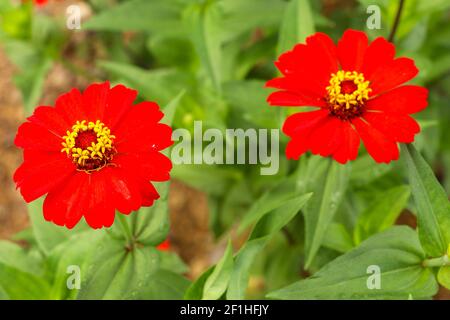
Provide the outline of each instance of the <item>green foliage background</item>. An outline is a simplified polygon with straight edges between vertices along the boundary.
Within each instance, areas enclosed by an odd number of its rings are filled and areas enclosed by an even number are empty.
[[[260,176],[259,166],[231,165],[180,165],[173,168],[172,177],[208,193],[211,228],[217,238],[228,238],[233,227],[241,233],[251,230],[246,242],[236,253],[230,244],[219,262],[194,281],[185,278],[186,267],[175,253],[159,252],[154,247],[166,238],[169,228],[167,205],[168,183],[157,186],[163,195],[156,205],[118,221],[109,230],[93,231],[82,225],[71,232],[43,221],[40,201],[29,206],[32,228],[15,236],[31,244],[25,249],[9,241],[0,241],[0,299],[234,299],[255,298],[298,299],[429,299],[435,295],[440,285],[450,288],[450,269],[447,252],[450,242],[450,130],[449,90],[450,86],[450,45],[449,0],[406,0],[396,37],[397,55],[414,58],[421,74],[413,81],[430,89],[429,107],[417,116],[423,130],[414,145],[402,146],[401,160],[387,165],[378,165],[363,151],[356,161],[343,166],[324,158],[305,156],[298,162],[286,160],[283,153],[287,141],[284,136],[280,148],[280,172],[274,176]],[[42,93],[43,82],[54,62],[61,62],[85,78],[106,79],[138,89],[141,99],[156,101],[165,109],[167,123],[193,131],[193,120],[202,120],[205,128],[279,128],[290,109],[272,108],[265,103],[268,92],[263,83],[277,74],[273,62],[277,56],[316,31],[324,31],[337,40],[346,28],[365,30],[371,38],[388,35],[398,7],[398,1],[380,0],[382,29],[366,31],[367,8],[373,1],[348,2],[324,16],[326,1],[285,0],[90,0],[94,13],[79,31],[67,31],[64,17],[56,17],[37,12],[30,4],[17,6],[8,1],[0,2],[0,42],[20,71],[14,80],[23,93],[26,112],[31,113]],[[89,40],[76,48],[76,55],[86,59],[93,42],[107,54],[95,61],[95,71],[77,69],[61,52],[74,32],[89,32]],[[67,290],[67,265],[81,265],[83,282],[80,290]],[[381,270],[381,290],[367,288],[367,267],[377,265]],[[404,209],[417,215],[418,229],[393,225]],[[265,288],[254,293],[247,290],[250,277],[264,279]],[[131,34],[131,41],[126,41],[124,34]]]

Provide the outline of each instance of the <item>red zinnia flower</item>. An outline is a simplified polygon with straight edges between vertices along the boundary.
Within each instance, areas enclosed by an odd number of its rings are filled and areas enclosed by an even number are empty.
[[[283,90],[272,93],[268,99],[269,104],[280,106],[310,106],[319,107],[316,111],[297,113],[287,118],[283,127],[283,132],[292,138],[286,149],[286,157],[297,159],[307,151],[324,156],[332,156],[336,161],[343,163],[356,159],[361,139],[370,155],[378,162],[389,162],[399,158],[398,142],[409,143],[414,141],[414,136],[420,131],[420,127],[410,115],[424,109],[427,105],[428,90],[420,86],[408,85],[399,86],[415,77],[418,72],[412,59],[404,58],[395,58],[395,48],[393,44],[380,37],[369,44],[365,33],[353,30],[347,30],[336,46],[328,36],[322,33],[317,33],[307,38],[305,44],[299,44],[291,51],[282,54],[275,64],[284,76],[267,82],[267,86]]]
[[[46,194],[43,209],[45,219],[68,228],[74,227],[83,216],[92,228],[110,227],[113,223],[116,209],[125,215],[144,206],[151,206],[159,196],[151,181],[167,181],[173,163],[159,152],[172,144],[171,135],[173,130],[168,126],[159,122],[164,116],[155,102],[144,102],[133,105],[137,92],[121,85],[110,88],[109,81],[105,83],[90,85],[82,94],[76,88],[58,98],[55,107],[43,106],[37,108],[32,116],[19,128],[14,144],[24,149],[24,162],[16,171],[14,179],[25,200],[30,202]]]
[[[165,240],[157,246],[157,249],[161,251],[169,251],[171,247],[171,243],[170,243],[169,239],[167,239]]]

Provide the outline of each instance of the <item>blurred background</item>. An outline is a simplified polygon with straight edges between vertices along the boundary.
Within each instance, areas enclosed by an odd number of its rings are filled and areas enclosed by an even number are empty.
[[[287,0],[236,0],[214,1],[176,0],[101,0],[81,1],[71,0],[49,1],[44,5],[35,5],[30,1],[1,0],[0,8],[0,239],[13,239],[26,246],[26,236],[30,225],[25,204],[12,182],[12,175],[22,161],[21,152],[13,143],[17,128],[37,105],[52,105],[58,96],[74,87],[82,89],[92,82],[110,80],[114,83],[122,83],[140,91],[140,99],[152,100],[164,105],[181,92],[185,92],[175,117],[174,127],[192,130],[193,120],[203,120],[208,128],[279,128],[281,119],[276,110],[268,107],[265,101],[268,91],[263,87],[265,81],[277,75],[273,63],[279,53],[291,48],[294,44],[291,39],[280,38],[280,29],[289,28],[286,17],[296,10],[304,10],[303,38],[316,30],[326,32],[336,41],[347,27],[368,31],[369,37],[388,36],[398,5],[398,1],[338,0],[309,1],[308,8],[296,8]],[[292,165],[281,156],[280,174],[273,177],[261,177],[257,166],[178,166],[174,168],[169,200],[171,227],[170,236],[171,250],[177,252],[188,266],[187,273],[193,279],[223,255],[225,236],[233,235],[242,213],[269,187],[274,185],[292,171]],[[397,54],[414,58],[421,73],[414,81],[431,89],[430,106],[419,118],[424,131],[416,142],[449,193],[450,189],[450,55],[450,0],[407,0],[396,37]],[[396,163],[378,170],[372,184],[361,188],[362,198],[367,198],[399,181],[395,173]],[[269,272],[278,268],[265,263],[266,277],[252,277],[249,284],[256,292],[269,283],[276,288],[291,281],[289,277]],[[278,256],[269,249],[267,255],[287,273],[302,276],[294,252]],[[373,13],[366,10],[375,1],[380,8],[381,28],[368,30],[367,20]],[[405,209],[396,223],[415,226],[415,216]],[[357,165],[363,176],[374,168],[368,159],[362,159]],[[243,237],[235,236],[233,245],[238,248]],[[442,290],[437,298],[450,298],[450,294]],[[80,13],[81,29],[69,29],[75,26]]]

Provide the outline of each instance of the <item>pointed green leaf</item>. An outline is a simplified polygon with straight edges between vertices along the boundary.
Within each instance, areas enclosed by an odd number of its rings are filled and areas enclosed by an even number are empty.
[[[373,236],[365,241],[358,247],[339,257],[326,265],[310,278],[302,280],[274,292],[268,294],[268,298],[281,299],[406,299],[411,296],[415,299],[431,298],[439,289],[434,275],[431,270],[421,266],[425,255],[418,239],[416,232],[408,227],[395,227]],[[377,285],[377,277],[380,282],[378,288],[372,286]]]
[[[81,224],[77,225],[74,229],[70,230],[64,227],[58,226],[52,223],[45,220],[43,216],[42,208],[44,198],[39,198],[41,199],[36,200],[28,205],[29,215],[31,222],[33,233],[35,237],[40,249],[45,253],[43,254],[48,254],[57,246],[68,239],[74,232],[78,232],[85,229],[85,225]]]
[[[220,21],[221,17],[219,9],[215,1],[211,0],[207,0],[201,4],[195,4],[189,7],[186,11],[184,17],[186,25],[189,29],[192,40],[199,56],[203,66],[217,91],[221,92],[221,45],[220,30],[218,22]]]
[[[308,269],[321,245],[326,232],[336,212],[345,193],[349,179],[350,169],[350,165],[342,165],[332,160],[323,176],[314,182],[313,196],[304,209],[305,223],[305,243],[306,259],[305,268]],[[323,159],[325,162],[329,159]]]
[[[186,291],[184,296],[184,300],[201,300],[203,296],[203,294],[205,283],[208,279],[214,270],[214,266],[208,269],[204,272],[203,272],[201,276],[197,278],[195,282],[192,283]]]
[[[308,0],[291,0],[289,4],[287,5],[281,27],[278,46],[278,55],[293,48],[297,43],[304,43],[307,36],[311,35],[315,32],[314,21],[310,5]]]
[[[307,202],[311,198],[312,194],[307,194],[288,201],[283,205],[276,209],[272,212],[262,217],[255,226],[250,236],[250,240],[241,249],[236,256],[232,274],[227,292],[227,299],[244,299],[248,281],[250,268],[255,257],[267,243],[273,235],[289,223]]]
[[[245,292],[247,287],[249,276],[249,270],[254,260],[256,255],[262,250],[267,243],[270,237],[268,236],[248,241],[236,256],[234,264],[233,271],[231,275],[229,286],[227,292],[227,300],[240,300],[245,299]]]
[[[139,299],[141,292],[150,280],[152,275],[159,268],[158,254],[156,249],[136,246],[132,249],[125,247],[122,240],[102,239],[95,250],[96,254],[87,265],[87,274],[83,276],[83,280],[81,284],[81,288],[78,294],[78,299],[90,300],[95,299]]]
[[[392,188],[382,193],[358,218],[354,232],[354,243],[357,245],[370,236],[381,231],[385,230],[394,224],[397,218],[406,205],[411,193],[409,186],[401,186]]]
[[[184,294],[190,283],[191,282],[184,277],[168,270],[158,270],[152,275],[150,279],[146,284],[139,292],[139,299],[152,300],[181,300]]]
[[[181,9],[183,8],[174,1],[146,0],[133,0],[125,2],[103,11],[99,14],[95,15],[83,24],[83,28],[92,30],[113,31],[142,31],[162,34],[183,34],[184,30],[181,26]]]
[[[438,280],[441,285],[450,290],[450,266],[444,266],[439,269],[438,276]]]
[[[204,286],[202,300],[216,300],[220,298],[226,290],[230,279],[233,266],[233,255],[231,241],[230,241],[221,260],[217,264],[214,268],[214,270],[211,274],[207,279]]]
[[[416,204],[417,210],[419,237],[426,254],[432,257],[438,257],[444,255],[450,242],[450,203],[445,191],[436,178],[432,170],[425,160],[415,148],[412,144],[407,145],[402,145],[402,154],[406,162],[408,175],[413,196]]]

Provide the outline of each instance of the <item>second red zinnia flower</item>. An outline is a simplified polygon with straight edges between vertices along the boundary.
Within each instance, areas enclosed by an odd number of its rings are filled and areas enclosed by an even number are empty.
[[[38,107],[28,121],[20,126],[15,141],[16,145],[24,149],[24,162],[16,171],[14,179],[24,199],[30,202],[46,194],[43,209],[45,219],[59,225],[73,228],[83,216],[92,228],[110,227],[113,223],[116,210],[124,214],[137,210],[142,206],[151,206],[159,196],[151,181],[167,181],[172,167],[171,161],[160,152],[174,143],[171,139],[172,129],[168,126],[159,122],[164,116],[156,103],[144,102],[133,105],[137,92],[121,85],[111,88],[108,82],[89,86],[83,93],[74,89],[58,98],[54,107],[44,106]]]
[[[297,159],[307,151],[324,156],[331,156],[337,161],[341,163],[356,159],[361,139],[374,161],[387,163],[400,157],[397,143],[409,143],[414,141],[414,136],[420,131],[420,127],[410,115],[424,109],[427,105],[427,88],[411,85],[401,85],[415,77],[418,72],[412,59],[404,58],[395,58],[395,48],[393,44],[380,37],[369,43],[365,33],[353,30],[347,30],[336,46],[328,35],[317,33],[307,38],[306,44],[299,44],[292,50],[281,55],[275,64],[284,76],[266,82],[267,86],[282,90],[271,94],[268,99],[269,104],[279,106],[309,106],[318,107],[316,111],[296,113],[288,117],[283,127],[283,132],[291,138],[286,150],[287,157]]]

